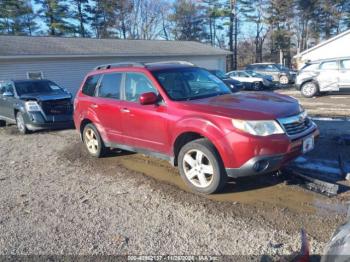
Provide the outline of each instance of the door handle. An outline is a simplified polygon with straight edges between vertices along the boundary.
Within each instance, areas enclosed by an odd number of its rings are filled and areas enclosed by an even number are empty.
[[[119,110],[122,112],[125,113],[130,113],[130,110],[127,108],[123,108]]]
[[[98,106],[97,104],[91,104],[91,106],[90,107],[95,109],[99,107]]]

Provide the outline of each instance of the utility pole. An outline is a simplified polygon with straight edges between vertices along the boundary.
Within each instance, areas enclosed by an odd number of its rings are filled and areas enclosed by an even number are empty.
[[[234,68],[236,71],[238,67],[237,50],[237,46],[238,40],[237,42],[238,30],[238,23],[237,8],[237,4],[235,0],[235,7],[234,5],[235,9],[234,8],[235,16],[235,35],[234,40],[235,38],[234,56],[235,56],[234,63]]]
[[[231,53],[232,53],[230,57],[230,69],[237,70],[237,43],[238,27],[237,8],[237,0],[230,0],[230,15],[229,34],[229,45]]]
[[[233,32],[234,14],[233,1],[236,1],[234,0],[229,0],[230,2],[230,12],[229,16],[230,20],[229,25],[229,46],[231,54],[230,57],[230,70],[233,70],[234,68],[234,62],[235,58],[233,44]]]

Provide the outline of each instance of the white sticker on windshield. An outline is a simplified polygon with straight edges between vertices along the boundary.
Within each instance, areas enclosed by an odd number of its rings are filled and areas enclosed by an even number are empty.
[[[55,85],[50,85],[51,89],[54,90],[58,90],[61,88],[59,86]]]

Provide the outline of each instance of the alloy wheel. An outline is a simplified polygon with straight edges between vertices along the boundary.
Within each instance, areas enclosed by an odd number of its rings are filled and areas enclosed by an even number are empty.
[[[280,79],[280,84],[286,85],[286,83],[287,85],[289,81],[287,76],[281,76]]]
[[[84,135],[84,139],[86,146],[88,150],[91,154],[97,154],[99,147],[99,143],[97,137],[97,136],[94,130],[90,128],[86,128],[85,131]]]
[[[305,96],[309,97],[313,96],[316,92],[317,91],[316,88],[315,84],[314,84],[310,82],[310,83],[303,84],[305,85],[302,87],[302,91]]]
[[[196,150],[191,150],[186,153],[183,159],[183,169],[185,174],[187,178],[193,185],[197,187],[204,188],[209,186],[213,180],[214,176],[214,169],[209,159],[201,150],[195,149]]]

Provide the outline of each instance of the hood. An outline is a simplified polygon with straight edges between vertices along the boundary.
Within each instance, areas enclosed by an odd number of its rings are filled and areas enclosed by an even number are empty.
[[[56,93],[45,94],[43,93],[32,93],[24,94],[20,96],[20,99],[25,100],[29,100],[44,101],[55,100],[68,99],[72,99],[71,94],[63,92],[58,92]]]
[[[182,103],[185,107],[189,107],[193,110],[197,110],[203,112],[239,119],[252,120],[268,120],[295,115],[300,113],[299,102],[293,98],[271,92],[239,92],[236,93],[202,99],[187,101]]]

